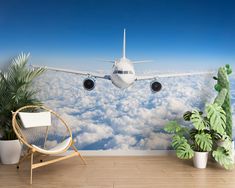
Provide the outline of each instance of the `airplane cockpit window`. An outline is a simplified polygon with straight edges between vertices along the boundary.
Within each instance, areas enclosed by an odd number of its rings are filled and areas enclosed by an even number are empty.
[[[131,71],[124,71],[118,70],[114,70],[113,74],[133,74],[133,72]]]

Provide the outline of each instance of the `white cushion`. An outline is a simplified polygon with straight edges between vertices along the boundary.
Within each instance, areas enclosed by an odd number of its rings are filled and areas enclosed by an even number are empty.
[[[31,112],[19,112],[19,116],[22,122],[24,127],[26,128],[37,127],[47,126],[51,126],[51,113],[49,112],[35,112],[37,113]]]
[[[37,148],[37,151],[42,153],[49,154],[58,153],[64,151],[66,148],[67,147],[69,146],[71,141],[71,137],[69,137],[62,142],[58,144],[54,147],[50,149],[47,150],[39,147],[35,145],[32,144],[32,145],[36,150]]]

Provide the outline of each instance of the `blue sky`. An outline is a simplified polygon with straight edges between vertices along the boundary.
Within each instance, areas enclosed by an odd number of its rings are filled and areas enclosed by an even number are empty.
[[[235,64],[235,1],[209,0],[118,0],[102,0],[98,1],[92,0],[85,0],[81,1],[70,0],[66,1],[56,0],[41,1],[37,0],[30,1],[22,0],[0,0],[0,63],[5,62],[8,58],[17,54],[22,51],[31,53],[31,64],[50,65],[61,67],[87,69],[91,70],[102,69],[108,69],[110,65],[99,60],[102,59],[113,59],[121,57],[123,28],[127,28],[127,57],[134,60],[149,59],[155,60],[153,63],[138,65],[139,69],[145,68],[146,70],[173,69],[202,69],[214,68],[225,63]]]

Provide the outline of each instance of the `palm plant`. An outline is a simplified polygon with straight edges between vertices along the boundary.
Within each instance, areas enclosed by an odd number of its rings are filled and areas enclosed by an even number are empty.
[[[0,72],[0,129],[3,140],[13,140],[17,138],[12,128],[11,122],[12,116],[12,112],[16,111],[19,108],[26,105],[35,104],[41,104],[41,102],[35,98],[36,91],[31,88],[34,79],[43,73],[45,69],[44,68],[32,69],[28,69],[27,64],[29,58],[29,54],[22,53],[18,57],[14,58],[6,70]]]

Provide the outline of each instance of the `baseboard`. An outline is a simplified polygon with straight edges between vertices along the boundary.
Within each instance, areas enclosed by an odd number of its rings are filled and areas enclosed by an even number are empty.
[[[175,155],[175,151],[173,150],[80,150],[81,155],[86,156],[160,156],[171,155]],[[61,155],[67,155],[74,151],[72,151],[70,150],[63,154]]]

